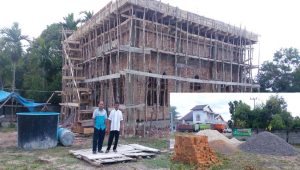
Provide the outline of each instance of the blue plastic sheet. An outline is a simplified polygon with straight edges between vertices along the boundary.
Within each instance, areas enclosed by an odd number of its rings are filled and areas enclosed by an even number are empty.
[[[8,97],[9,99],[12,95],[13,94],[8,92],[2,91],[0,91],[0,102],[3,102],[7,100]]]
[[[33,101],[29,100],[25,98],[23,98],[23,97],[16,93],[12,93],[4,91],[1,91],[0,89],[0,102],[6,101],[6,100],[10,98],[14,98],[17,102],[28,108],[30,112],[34,111],[34,108],[39,106],[43,106],[47,104],[45,103],[36,103]]]

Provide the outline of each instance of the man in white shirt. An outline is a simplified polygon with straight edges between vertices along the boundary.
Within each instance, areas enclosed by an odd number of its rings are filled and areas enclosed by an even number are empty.
[[[110,131],[106,153],[108,153],[111,147],[113,140],[114,137],[115,139],[114,145],[113,147],[113,151],[116,152],[117,152],[117,148],[120,131],[121,130],[123,129],[123,117],[122,113],[119,109],[119,103],[116,102],[115,104],[115,108],[111,111],[109,116],[108,119],[110,123]]]

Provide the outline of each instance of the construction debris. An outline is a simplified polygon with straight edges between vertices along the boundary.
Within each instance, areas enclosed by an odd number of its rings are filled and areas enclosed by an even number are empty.
[[[250,138],[244,143],[240,145],[240,149],[246,152],[264,154],[270,155],[285,156],[293,156],[297,154],[299,154],[298,153],[293,146],[289,144],[281,138],[269,132],[262,132],[257,135],[253,136]]]
[[[75,150],[70,150],[69,152],[76,157],[80,159],[82,159],[95,166],[102,166],[103,164],[112,163],[124,162],[129,161],[133,161],[137,159],[144,158],[151,158],[155,156],[160,153],[160,150],[136,144],[130,144],[128,145],[119,145],[117,149],[119,151],[116,153],[112,152],[112,151],[108,153],[101,153],[93,154],[91,149]],[[106,146],[101,149],[106,150]]]
[[[189,164],[193,164],[197,165],[201,167],[209,167],[212,165],[220,163],[220,162],[214,152],[210,147],[208,143],[208,140],[206,136],[188,135],[176,135],[175,138],[175,147],[173,158],[173,160],[178,161]]]

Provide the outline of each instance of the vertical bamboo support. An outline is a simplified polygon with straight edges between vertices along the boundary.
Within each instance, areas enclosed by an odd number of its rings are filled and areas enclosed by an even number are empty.
[[[240,60],[241,46],[241,35],[239,35],[239,40],[238,45],[237,49],[238,47],[238,54],[237,55],[238,59],[237,64],[238,62],[238,78],[237,82],[240,83],[241,83],[240,76],[241,76],[240,73],[241,69]],[[238,86],[239,92],[241,92],[242,91],[240,86]],[[239,30],[239,34],[241,34],[241,30]]]
[[[145,105],[144,118],[143,131],[143,135],[145,138],[146,131],[147,115],[148,113],[147,104],[148,106],[147,102],[147,98],[148,88],[147,90],[148,85],[147,80],[148,80],[145,76],[144,78],[146,81],[145,80],[143,86],[145,90],[144,96],[145,95],[144,99]],[[146,72],[146,62],[145,45],[145,31],[146,25],[145,21],[146,17],[146,10],[144,7],[143,18],[143,45],[142,49],[143,47],[143,71]]]
[[[235,45],[235,40],[233,37],[233,45],[230,46],[230,55],[231,69],[231,82],[233,82],[233,69],[234,55],[233,51],[235,46],[234,43]],[[231,90],[234,91],[234,89]]]
[[[156,25],[155,23],[156,40],[156,55],[157,53],[156,58],[156,73],[159,74],[160,74],[160,67],[159,63],[160,59],[159,48],[158,42],[159,43],[158,26],[157,10],[156,12],[155,10],[155,21]],[[159,89],[160,85],[160,79],[158,78],[155,80],[157,81],[156,92],[156,120],[158,120],[159,110],[159,101],[160,87]]]

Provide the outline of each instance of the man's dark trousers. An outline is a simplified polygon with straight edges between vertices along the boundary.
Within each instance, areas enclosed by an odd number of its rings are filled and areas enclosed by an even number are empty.
[[[93,151],[96,152],[97,148],[98,145],[98,151],[101,151],[103,143],[103,142],[105,135],[105,128],[103,131],[100,127],[100,129],[94,128],[93,141]]]
[[[113,138],[115,138],[114,147],[113,145],[113,150],[116,150],[119,138],[119,131],[115,130],[114,131],[110,131],[110,133],[108,143],[107,150],[110,150],[113,140]]]

